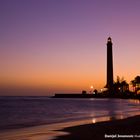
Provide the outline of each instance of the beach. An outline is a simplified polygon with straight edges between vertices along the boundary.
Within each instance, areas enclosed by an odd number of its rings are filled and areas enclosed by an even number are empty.
[[[106,137],[110,137],[108,135],[122,134],[139,135],[140,117],[137,115],[140,115],[139,100],[109,99],[77,99],[57,99],[45,97],[34,97],[36,96],[28,97],[27,96],[21,97],[0,97],[0,140],[50,140],[55,139],[59,140],[68,139],[88,140],[93,139],[104,139],[106,133]]]
[[[132,117],[120,120],[116,120],[103,122],[99,122],[94,124],[89,124],[77,126],[66,128],[60,131],[63,131],[69,133],[68,135],[60,136],[54,140],[94,140],[111,139],[124,139],[122,140],[128,139],[132,139],[136,140],[140,139],[140,116],[135,116],[133,117]]]
[[[0,139],[3,140],[94,140],[113,139],[119,139],[128,140],[132,139],[136,140],[140,139],[140,115],[138,115],[136,116],[131,117],[124,119],[118,120],[106,121],[94,123],[89,123],[89,121],[79,121],[71,123],[64,123],[52,125],[43,125],[26,128],[17,129],[6,131],[2,131],[4,132],[0,133]]]

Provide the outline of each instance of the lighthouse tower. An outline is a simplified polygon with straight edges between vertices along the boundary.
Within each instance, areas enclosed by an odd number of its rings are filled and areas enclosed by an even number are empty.
[[[109,92],[112,92],[113,88],[113,60],[112,45],[112,40],[110,36],[107,41],[107,79],[106,88],[108,88]]]

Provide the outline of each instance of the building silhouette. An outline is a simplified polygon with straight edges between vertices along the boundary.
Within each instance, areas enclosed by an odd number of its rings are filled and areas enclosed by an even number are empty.
[[[107,41],[107,79],[106,88],[108,88],[109,93],[112,93],[113,91],[113,60],[112,45],[112,40],[110,36]]]

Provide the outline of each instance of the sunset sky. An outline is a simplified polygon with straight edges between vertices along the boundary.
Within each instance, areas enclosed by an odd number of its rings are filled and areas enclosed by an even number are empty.
[[[128,83],[136,76],[140,74],[140,0],[0,0],[0,87],[10,89],[12,90],[16,88],[23,89],[38,89],[43,90],[46,92],[29,93],[32,95],[52,95],[57,92],[63,92],[67,93],[76,92],[81,92],[83,89],[89,91],[92,84],[93,88],[99,89],[104,87],[106,83],[106,48],[107,38],[111,35],[113,44],[114,80],[116,80],[116,76],[124,77]],[[13,93],[15,92],[5,93],[1,92],[0,95],[28,95],[27,92],[23,92]]]

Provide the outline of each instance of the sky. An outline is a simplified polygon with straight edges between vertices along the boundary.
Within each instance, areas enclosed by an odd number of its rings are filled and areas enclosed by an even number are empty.
[[[117,76],[123,77],[129,83],[135,77],[140,74],[140,63],[139,59],[140,45],[140,9],[139,11],[140,4],[140,0],[0,0],[0,77],[0,88],[2,89],[0,95],[52,95],[55,93],[73,93],[80,92],[83,90],[89,91],[91,84],[94,89],[100,89],[104,87],[106,83],[106,49],[107,38],[111,36],[113,44],[113,59],[114,79],[115,81]],[[7,88],[10,92],[4,92]]]

